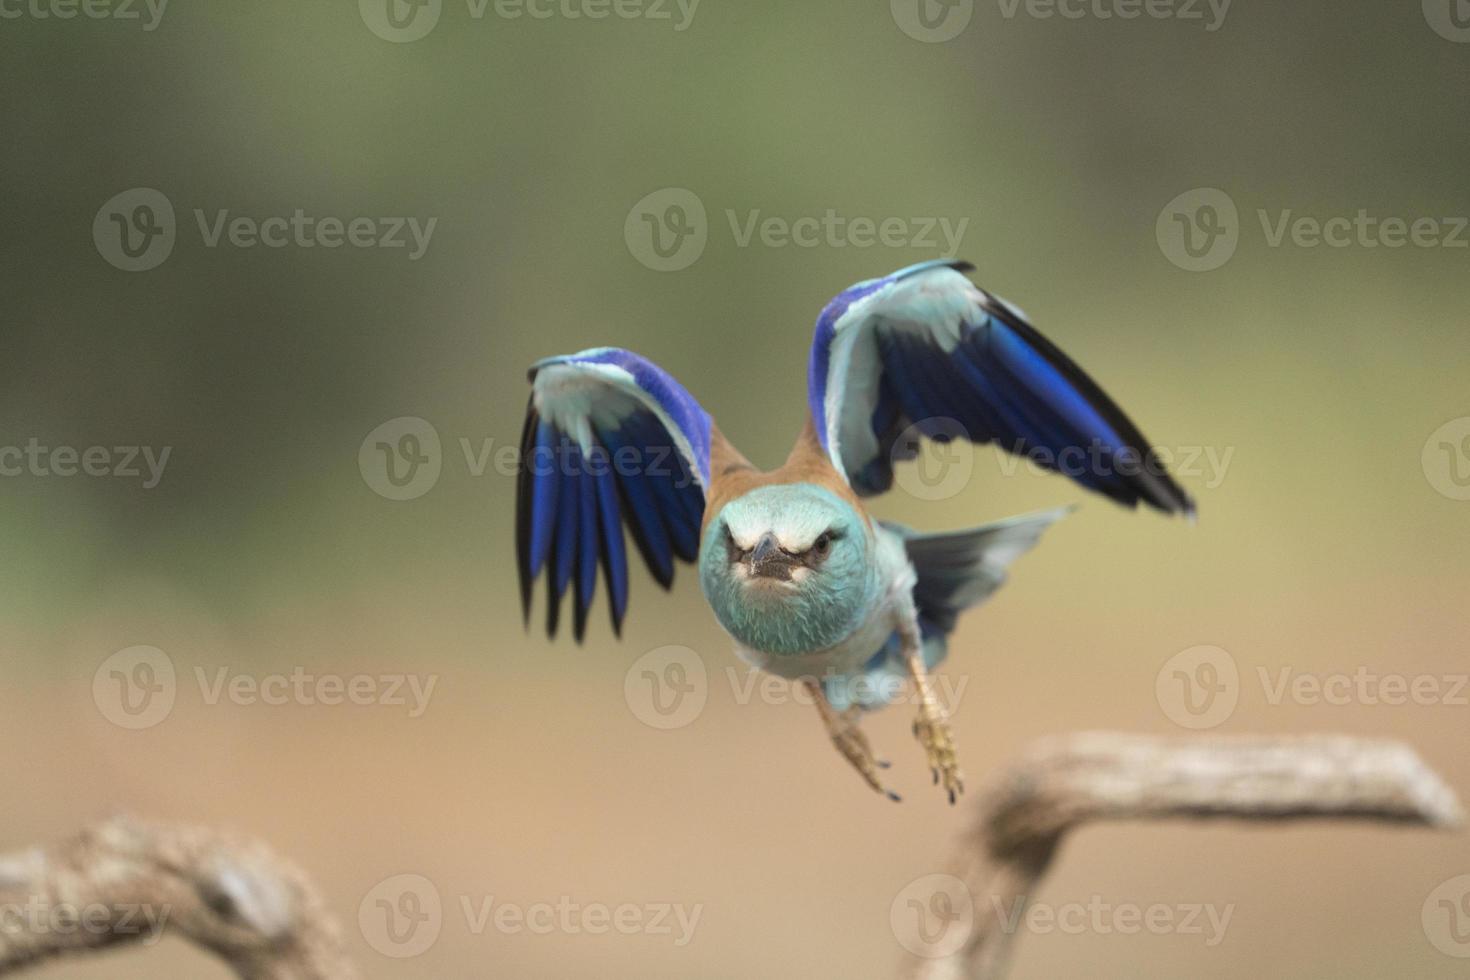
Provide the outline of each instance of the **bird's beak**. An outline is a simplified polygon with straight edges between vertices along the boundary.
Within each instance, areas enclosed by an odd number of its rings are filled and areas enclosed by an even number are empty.
[[[781,549],[774,535],[766,532],[749,554],[748,561],[749,570],[752,577],[769,578],[789,582],[792,578],[792,569],[800,562]]]

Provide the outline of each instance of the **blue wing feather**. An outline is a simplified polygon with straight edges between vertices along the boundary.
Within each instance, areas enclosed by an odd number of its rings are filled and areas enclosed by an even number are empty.
[[[528,462],[532,479],[532,515],[529,533],[529,564],[531,577],[538,575],[546,560],[550,546],[559,480],[553,454],[556,443],[555,433],[551,426],[537,419],[534,431],[533,456]]]
[[[579,507],[580,485],[564,461],[569,459],[570,440],[563,437],[558,442],[558,507],[554,517],[554,537],[551,565],[547,572],[548,592],[547,628],[549,635],[554,636],[557,631],[561,601],[571,580],[576,556],[576,526]]]
[[[556,538],[555,573],[556,589],[558,596],[565,592],[573,573],[576,550],[576,525],[580,507],[580,481],[571,470],[571,440],[563,439],[563,459],[567,460],[568,471],[560,474],[559,506],[556,515]]]
[[[1193,500],[1151,459],[1149,443],[1111,398],[1070,358],[1032,327],[1014,307],[972,285],[961,273],[973,268],[967,264],[942,260],[915,265],[882,279],[860,283],[838,295],[819,316],[809,366],[809,403],[820,441],[856,491],[865,496],[885,491],[893,483],[892,463],[913,453],[897,439],[910,424],[927,437],[944,436],[948,422],[958,422],[973,442],[993,442],[1007,451],[1033,454],[1032,458],[1129,507],[1142,502],[1164,511],[1194,514]]]
[[[518,564],[527,616],[535,579],[544,572],[548,586],[547,629],[556,633],[561,598],[573,583],[574,635],[580,642],[595,593],[598,568],[604,573],[614,631],[620,630],[628,602],[629,585],[624,526],[632,536],[652,574],[665,588],[672,583],[674,559],[695,560],[708,476],[712,421],[690,394],[669,374],[641,356],[617,348],[600,348],[543,360],[531,367],[532,395],[527,414],[517,506]]]
[[[622,473],[619,449],[635,449],[635,445],[617,435],[604,434],[604,440],[613,454],[613,462],[624,504],[624,517],[646,563],[657,581],[666,588],[671,585],[673,573],[672,552],[665,525],[648,481],[641,473]]]
[[[615,633],[619,633],[626,609],[628,593],[628,574],[625,544],[621,530],[616,482],[612,472],[609,468],[595,478],[597,492],[601,533],[601,556],[606,578],[606,585],[612,607],[612,620]]]
[[[575,598],[574,637],[579,643],[585,634],[587,616],[594,595],[599,561],[600,539],[598,521],[597,479],[593,457],[578,453],[578,463],[584,473],[579,477],[579,508],[577,586]]]
[[[1008,326],[992,317],[987,335],[991,350],[1030,390],[1044,392],[1046,401],[1062,415],[1075,431],[1088,433],[1111,445],[1122,445],[1125,441],[1067,378],[1035,349],[1029,346]]]

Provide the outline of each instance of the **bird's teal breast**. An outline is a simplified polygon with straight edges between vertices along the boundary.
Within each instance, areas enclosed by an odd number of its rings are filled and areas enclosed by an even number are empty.
[[[826,680],[847,675],[857,671],[884,647],[893,630],[892,617],[886,603],[878,603],[871,611],[866,620],[836,644],[821,648],[780,652],[747,644],[737,636],[736,652],[744,661],[762,670],[790,679],[811,679]]]

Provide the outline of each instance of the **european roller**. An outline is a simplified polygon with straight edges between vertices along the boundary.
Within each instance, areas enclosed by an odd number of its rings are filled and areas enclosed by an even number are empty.
[[[686,389],[653,362],[621,348],[597,348],[538,361],[532,368],[517,504],[518,561],[524,610],[529,619],[534,583],[546,575],[548,632],[555,636],[563,595],[571,590],[575,637],[581,641],[600,572],[605,581],[614,632],[620,631],[629,598],[629,537],[656,580],[668,589],[678,561],[695,563],[706,600],[743,661],[806,687],[834,744],[872,788],[894,799],[860,724],[864,712],[905,700],[918,705],[913,730],[951,804],[964,785],[946,715],[932,680],[960,614],[986,600],[1006,579],[1009,566],[1067,511],[1053,510],[959,531],[927,533],[872,518],[863,500],[891,488],[895,465],[916,455],[919,437],[968,440],[1024,456],[1126,506],[1193,515],[1194,503],[1162,468],[1140,431],[1091,377],[1030,324],[1020,310],[970,282],[968,263],[944,260],[922,263],[841,291],[818,316],[808,366],[807,421],[783,466],[762,472],[735,448]]]

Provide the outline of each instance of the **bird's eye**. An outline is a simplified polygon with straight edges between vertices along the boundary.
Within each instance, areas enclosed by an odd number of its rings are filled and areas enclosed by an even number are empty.
[[[829,532],[825,532],[817,538],[813,545],[813,551],[817,558],[825,558],[830,552],[833,540],[833,535]]]
[[[733,563],[738,562],[744,559],[745,553],[738,545],[735,540],[733,534],[727,524],[725,527],[725,544],[728,560]]]

